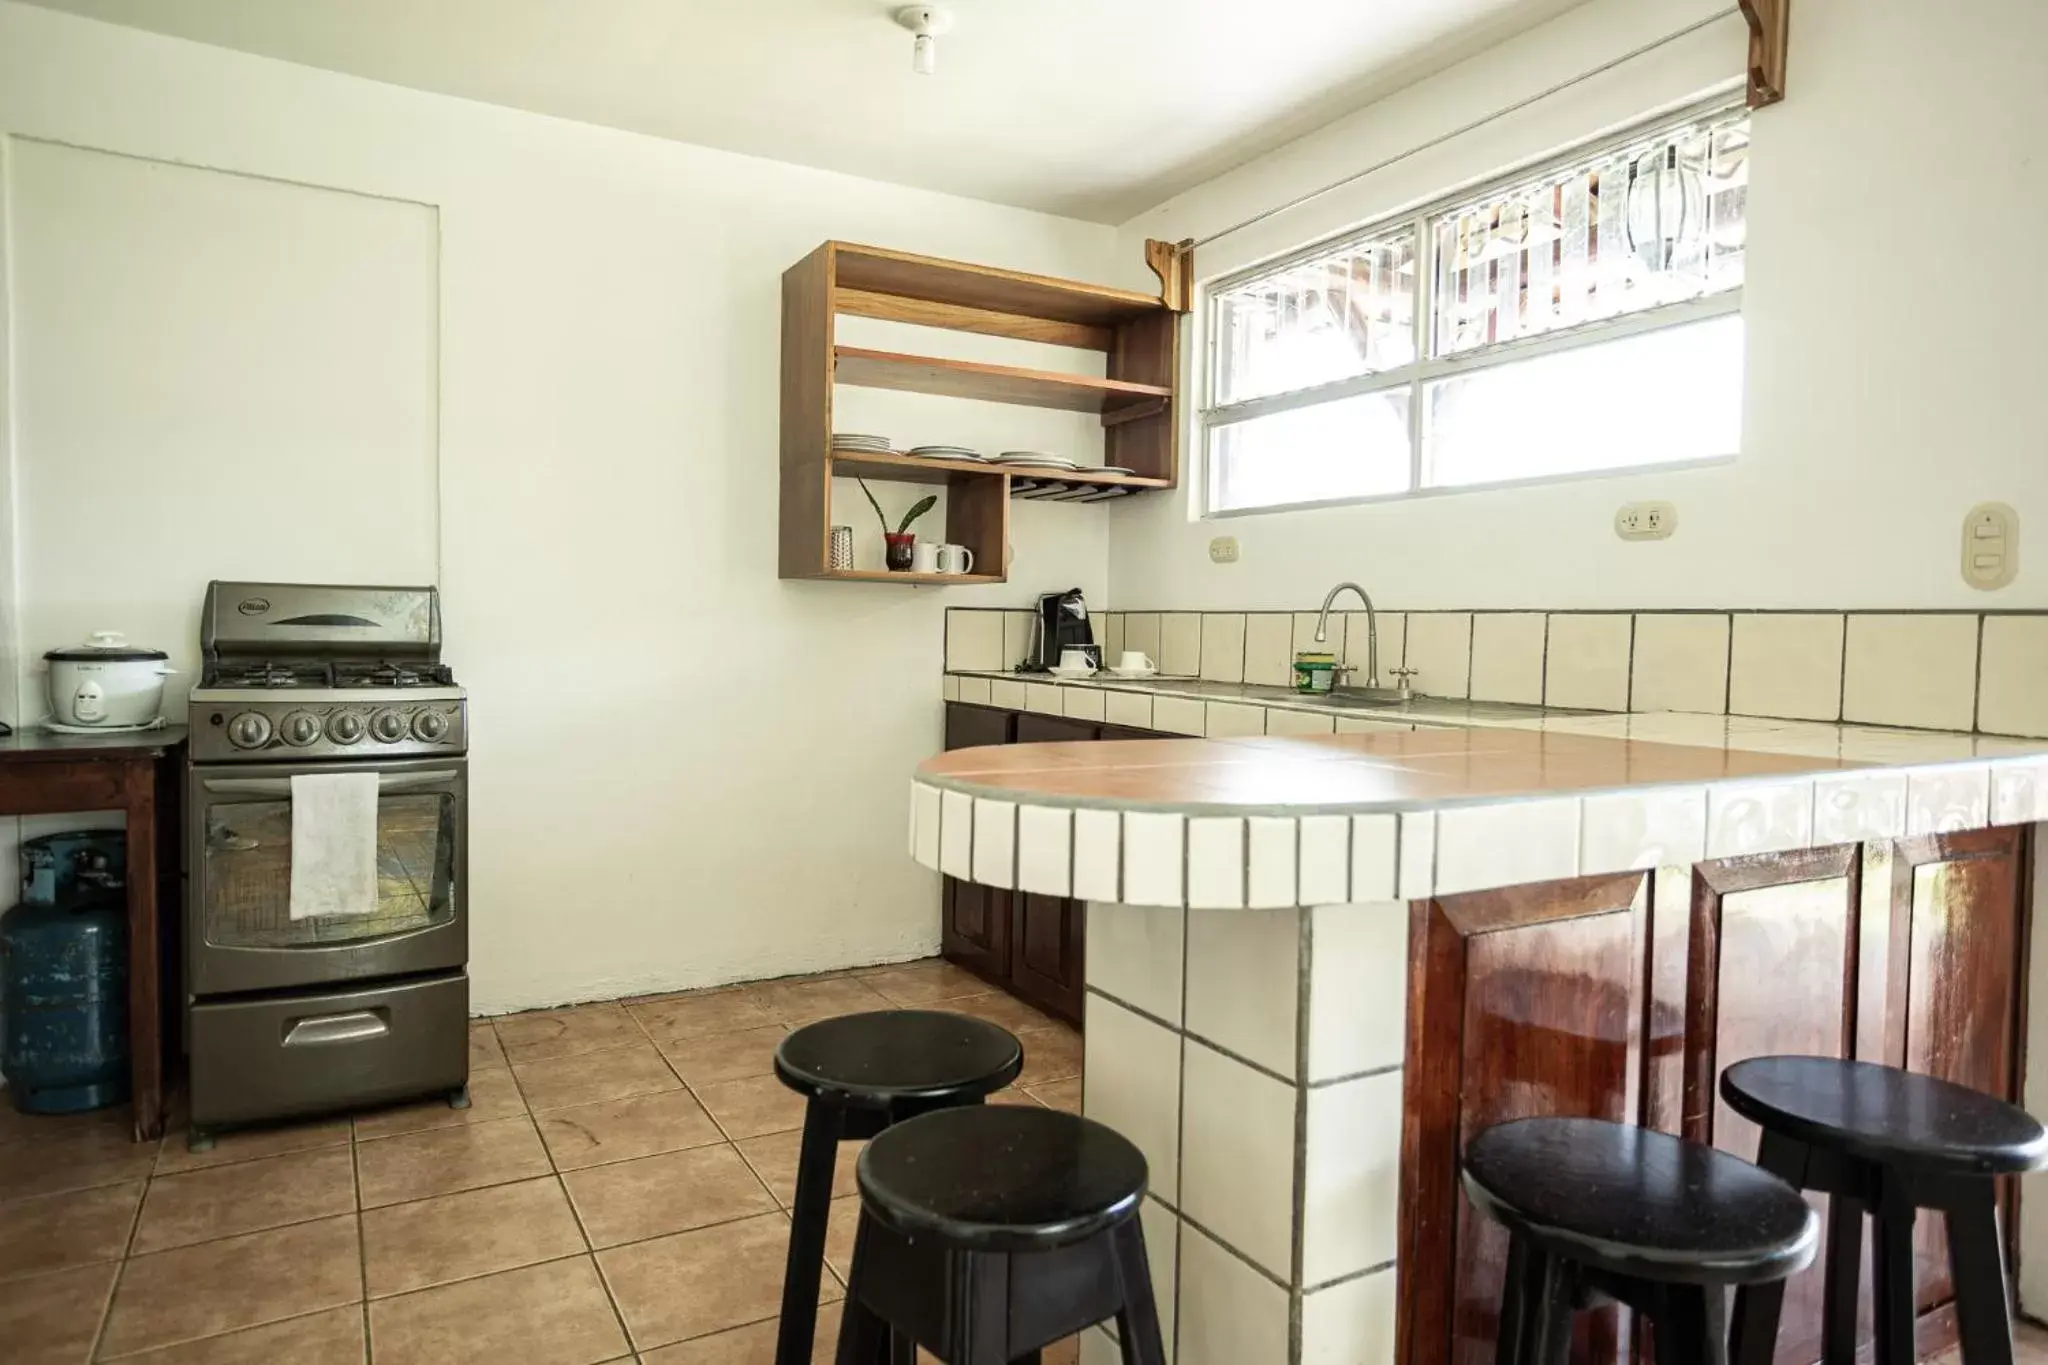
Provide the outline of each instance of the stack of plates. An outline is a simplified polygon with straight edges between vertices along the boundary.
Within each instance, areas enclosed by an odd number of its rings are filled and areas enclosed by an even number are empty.
[[[894,453],[890,439],[883,436],[852,433],[834,433],[831,439],[832,449],[863,453]]]
[[[1027,466],[1077,471],[1081,466],[1075,461],[1062,457],[1038,452],[1022,451],[1002,452],[990,462],[997,464]]]
[[[913,448],[906,453],[912,456],[922,458],[984,462],[986,458],[979,452],[969,448],[946,445],[925,445]]]

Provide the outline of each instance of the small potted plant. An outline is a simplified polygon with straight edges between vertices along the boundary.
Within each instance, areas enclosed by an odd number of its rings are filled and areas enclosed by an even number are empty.
[[[885,546],[885,560],[887,568],[894,571],[906,571],[911,568],[916,537],[910,530],[913,523],[936,504],[936,495],[927,495],[914,504],[904,515],[895,530],[891,532],[889,520],[863,479],[857,481],[881,522]]]

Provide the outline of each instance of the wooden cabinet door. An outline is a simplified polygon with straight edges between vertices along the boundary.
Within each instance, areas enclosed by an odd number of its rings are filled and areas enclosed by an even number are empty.
[[[1145,740],[1173,737],[1160,732],[1145,729],[1109,724],[1100,727],[1099,739],[1106,741]]]
[[[945,749],[949,751],[961,748],[1002,745],[1012,742],[1015,732],[1016,714],[1005,710],[965,703],[946,703],[945,714]]]
[[[1036,894],[1020,894],[1014,897],[1009,980],[1020,997],[1055,1015],[1077,1023],[1081,1019],[1084,979],[1086,906],[1081,901]]]
[[[943,957],[993,980],[1002,981],[1009,976],[1011,957],[1011,892],[949,877],[942,879],[941,949]],[[947,703],[945,715],[945,749],[1008,744],[1014,736],[1015,712],[969,704]]]
[[[1098,738],[1099,726],[1092,722],[1034,713],[1019,713],[1016,717],[1016,743],[1062,742],[1091,742]]]

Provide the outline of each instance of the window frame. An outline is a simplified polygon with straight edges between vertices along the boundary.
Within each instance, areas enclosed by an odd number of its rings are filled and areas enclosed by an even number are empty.
[[[1434,220],[1470,201],[1527,181],[1547,177],[1691,124],[1715,121],[1745,108],[1739,91],[1711,97],[1640,121],[1615,133],[1471,182],[1416,206],[1383,216],[1210,281],[1201,288],[1200,404],[1196,415],[1201,519],[1219,519],[1469,493],[1648,471],[1693,468],[1731,463],[1740,453],[1554,473],[1481,483],[1432,486],[1424,484],[1428,386],[1440,380],[1742,313],[1743,286],[1472,349],[1447,358],[1432,357],[1430,339],[1435,320],[1436,248]],[[1397,368],[1222,405],[1214,404],[1222,333],[1217,297],[1239,286],[1326,255],[1352,242],[1362,244],[1405,228],[1415,234],[1417,281],[1413,324],[1415,361]],[[1409,487],[1401,491],[1233,508],[1216,507],[1216,431],[1228,425],[1339,400],[1399,389],[1409,389]]]

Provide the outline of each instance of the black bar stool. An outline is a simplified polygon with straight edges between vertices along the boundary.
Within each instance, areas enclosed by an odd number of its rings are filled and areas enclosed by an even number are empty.
[[[950,1365],[1038,1365],[1042,1348],[1114,1316],[1124,1365],[1164,1365],[1164,1352],[1139,1215],[1148,1175],[1144,1157],[1127,1139],[1101,1124],[1061,1112],[1005,1105],[934,1113],[891,1128],[871,1142],[857,1163],[862,1206],[836,1365],[905,1365],[921,1345]]]
[[[1568,1365],[1575,1312],[1611,1301],[1626,1304],[1653,1321],[1658,1365],[1704,1365],[1725,1360],[1725,1287],[1783,1280],[1812,1261],[1818,1245],[1818,1218],[1791,1185],[1736,1157],[1665,1134],[1601,1120],[1534,1118],[1489,1127],[1470,1142],[1464,1158],[1463,1185],[1474,1206],[1507,1228],[1511,1237],[1497,1343],[1497,1365]]]
[[[775,1360],[776,1365],[807,1365],[811,1361],[838,1143],[872,1138],[895,1123],[940,1109],[981,1105],[986,1096],[1008,1085],[1021,1071],[1024,1053],[1018,1039],[1002,1028],[968,1016],[938,1011],[888,1010],[837,1017],[804,1026],[785,1037],[776,1050],[775,1071],[785,1085],[808,1097],[797,1172]]]
[[[2048,1163],[2048,1131],[2027,1113],[1992,1096],[1936,1078],[1871,1063],[1812,1057],[1765,1057],[1737,1063],[1723,1071],[1719,1092],[1733,1110],[1763,1127],[1759,1163],[1800,1188],[1831,1195],[1823,1318],[1823,1359],[1833,1365],[1855,1359],[1863,1214],[1873,1214],[1872,1284],[1877,1365],[1909,1365],[1915,1358],[1914,1221],[1920,1207],[1944,1213],[1961,1348],[1967,1365],[2011,1365],[2014,1349],[2003,1251],[1997,1222],[1995,1177],[2033,1171]],[[1731,1346],[1738,1365],[1771,1361],[1775,1348],[1783,1286],[1738,1293]]]

